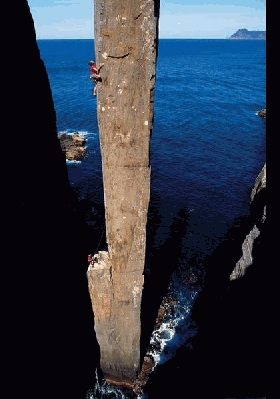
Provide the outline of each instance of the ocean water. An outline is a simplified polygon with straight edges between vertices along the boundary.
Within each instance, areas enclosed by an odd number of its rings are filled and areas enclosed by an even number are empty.
[[[187,221],[179,253],[175,260],[167,291],[176,301],[176,306],[167,310],[166,316],[158,330],[152,334],[150,352],[157,365],[176,355],[176,349],[187,342],[196,331],[189,316],[190,309],[201,288],[203,278],[198,278],[199,273],[203,276],[204,260],[219,244],[235,219],[248,213],[251,188],[265,161],[266,153],[265,143],[266,120],[257,116],[257,111],[266,106],[266,58],[265,41],[251,40],[246,41],[177,39],[160,39],[159,44],[155,93],[155,115],[151,143],[151,205],[157,216],[157,225],[152,231],[153,248],[159,251],[172,236],[174,220],[183,213]],[[101,161],[96,113],[97,99],[92,94],[92,84],[89,79],[88,60],[94,57],[94,40],[38,40],[38,45],[49,76],[57,117],[57,132],[79,132],[87,138],[88,156],[80,162],[67,162],[70,182],[81,200],[88,200],[100,206],[103,202]],[[146,273],[150,272],[152,261],[147,253]],[[103,398],[112,393],[108,386],[103,389]],[[94,207],[88,221],[90,225],[96,211]],[[123,397],[118,390],[114,397]]]

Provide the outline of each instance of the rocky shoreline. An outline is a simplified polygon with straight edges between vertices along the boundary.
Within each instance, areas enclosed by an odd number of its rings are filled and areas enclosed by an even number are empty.
[[[60,133],[58,134],[58,138],[60,142],[60,146],[62,151],[65,155],[67,160],[80,160],[86,156],[87,152],[86,148],[84,147],[86,143],[87,140],[83,137],[80,136],[78,132],[75,132],[70,134],[64,133]]]

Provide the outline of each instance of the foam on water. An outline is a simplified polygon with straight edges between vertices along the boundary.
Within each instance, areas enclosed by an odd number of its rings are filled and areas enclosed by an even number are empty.
[[[111,385],[104,380],[100,380],[97,369],[95,373],[96,379],[96,383],[93,389],[89,389],[88,391],[85,399],[127,399],[131,398],[136,399],[136,398],[143,399],[145,398],[141,395],[136,395],[133,391],[129,390],[129,395],[127,389],[120,387]]]
[[[68,128],[70,129],[61,130],[57,133],[59,134],[63,134],[64,133],[69,135],[73,135],[73,134],[77,133],[82,137],[86,137],[90,135],[94,135],[95,133],[90,132],[86,130],[80,130],[74,129]]]
[[[162,322],[156,330],[152,333],[150,343],[150,350],[146,353],[151,356],[155,363],[153,370],[157,367],[155,366],[162,364],[175,355],[178,348],[189,338],[195,335],[196,331],[189,316],[193,303],[197,295],[197,290],[182,289],[177,292],[176,303],[171,305],[167,304],[166,308],[166,313]],[[104,380],[100,381],[96,370],[96,383],[94,388],[89,390],[85,399],[108,399],[106,398],[123,399],[131,398],[140,399],[146,399],[149,397],[144,393],[136,393],[132,391],[128,393],[124,388],[110,385]],[[175,289],[171,285],[168,289]]]
[[[181,291],[179,295],[176,292],[176,304],[171,307],[167,307],[165,316],[164,316],[163,321],[157,329],[153,331],[150,342],[151,349],[148,351],[148,355],[152,355],[155,365],[162,364],[175,355],[178,348],[190,338],[196,334],[196,331],[189,316],[193,303],[197,294],[197,291],[186,290],[185,292]]]
[[[67,165],[76,164],[81,164],[81,161],[79,160],[70,160],[66,159],[66,163]]]

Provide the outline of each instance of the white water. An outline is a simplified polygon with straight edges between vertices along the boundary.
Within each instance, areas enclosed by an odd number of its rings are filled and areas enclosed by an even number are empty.
[[[150,345],[153,348],[149,350],[147,354],[152,356],[155,363],[155,365],[164,363],[176,354],[176,350],[190,338],[196,334],[196,329],[191,320],[189,315],[194,301],[197,295],[197,291],[185,289],[182,289],[176,292],[176,304],[171,307],[165,305],[166,313],[158,329],[154,330],[151,336]],[[152,349],[156,347],[156,351]]]
[[[171,282],[169,287],[169,291],[176,292],[176,298],[173,294],[176,304],[165,304],[165,315],[158,329],[154,330],[151,336],[150,345],[146,354],[152,356],[155,363],[153,371],[156,369],[157,365],[161,365],[176,354],[176,350],[190,338],[195,335],[197,331],[190,318],[190,311],[198,292],[195,290],[191,290],[182,285],[178,290],[178,287],[173,287]],[[100,381],[96,371],[96,376],[97,382],[94,389],[88,391],[86,399],[126,399],[134,397],[136,399],[146,399],[148,398],[147,394],[137,394],[132,392],[128,395],[121,387],[112,386],[105,381],[104,380]]]

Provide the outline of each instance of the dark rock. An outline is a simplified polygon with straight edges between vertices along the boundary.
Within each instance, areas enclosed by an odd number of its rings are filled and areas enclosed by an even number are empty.
[[[160,325],[164,317],[165,313],[165,309],[163,305],[161,303],[159,310],[158,309],[158,314],[156,320],[156,327]]]
[[[271,321],[266,314],[273,303],[269,299],[276,273],[273,269],[276,265],[269,259],[267,250],[268,238],[268,227],[265,221],[266,189],[266,175],[264,167],[258,177],[251,193],[251,202],[249,215],[240,219],[239,226],[229,230],[224,240],[207,261],[206,282],[192,310],[192,319],[197,323],[198,333],[193,344],[193,368],[187,372],[192,374],[191,380],[193,384],[192,390],[196,390],[200,374],[204,378],[209,392],[216,392],[217,397],[258,397],[265,396],[268,391],[268,382],[269,368],[264,368],[259,365],[269,363],[269,348],[268,343],[272,336]],[[238,367],[238,376],[235,374]],[[215,368],[212,367],[215,360]]]
[[[265,40],[266,38],[266,31],[249,31],[246,29],[239,29],[239,30],[229,37],[229,39],[234,40]]]
[[[162,302],[159,308],[158,313],[156,320],[155,329],[157,329],[161,324],[164,318],[167,314],[171,314],[174,312],[174,308],[177,302],[171,295],[169,296],[167,296],[163,297]]]
[[[68,160],[79,160],[86,156],[87,152],[86,148],[84,148],[84,146],[87,140],[84,138],[80,136],[78,132],[77,132],[70,134],[62,133],[58,134],[58,137],[60,141],[60,145],[63,152]]]
[[[258,115],[262,117],[266,118],[266,108],[263,109],[259,111],[258,110]]]
[[[266,204],[263,204],[263,210],[259,209],[259,215],[255,211],[254,220],[254,224],[253,226],[246,236],[242,245],[242,257],[240,258],[230,276],[230,280],[234,280],[241,277],[245,274],[247,268],[253,264],[253,247],[261,233],[262,224],[266,222]],[[262,197],[266,188],[266,163],[258,176],[256,180],[253,188],[251,194],[251,206],[253,210],[253,202]]]
[[[150,375],[153,371],[155,366],[155,362],[151,356],[145,356],[143,362],[141,371],[138,376],[134,384],[134,388],[135,392],[140,393],[141,393],[148,380]]]
[[[176,352],[176,356],[164,363],[156,366],[155,371],[150,373],[148,381],[140,386],[150,399],[173,398],[176,387],[183,387],[185,397],[193,399],[212,397],[216,399],[235,398],[262,398],[267,397],[274,374],[274,367],[269,361],[270,356],[278,349],[278,331],[275,318],[278,308],[278,280],[277,257],[271,258],[268,244],[271,240],[271,232],[265,221],[264,207],[266,203],[265,195],[266,187],[265,166],[257,178],[251,194],[250,214],[237,220],[236,225],[227,233],[224,241],[205,262],[207,269],[205,282],[192,310],[191,317],[198,327],[198,333],[192,340],[192,349],[183,344]],[[238,275],[236,279],[230,280],[230,276],[242,254],[242,245],[246,236],[256,224],[260,234],[255,239],[251,251],[252,264],[246,269],[246,273]]]
[[[83,237],[84,221],[76,217],[77,200],[68,181],[66,162],[57,137],[56,116],[48,76],[37,45],[33,20],[26,0],[19,0],[16,5],[10,1],[2,5],[2,19],[11,22],[7,27],[3,56],[4,77],[9,84],[3,85],[1,93],[2,123],[12,133],[1,143],[13,150],[5,162],[6,168],[2,181],[2,214],[1,269],[2,285],[1,336],[3,344],[1,358],[4,365],[1,387],[2,396],[18,395],[32,399],[63,398],[73,399],[84,398],[88,389],[95,384],[95,370],[99,361],[99,354],[94,331],[94,319],[87,287],[86,274],[87,263]],[[19,64],[22,78],[18,80]],[[18,35],[10,34],[16,28]]]

